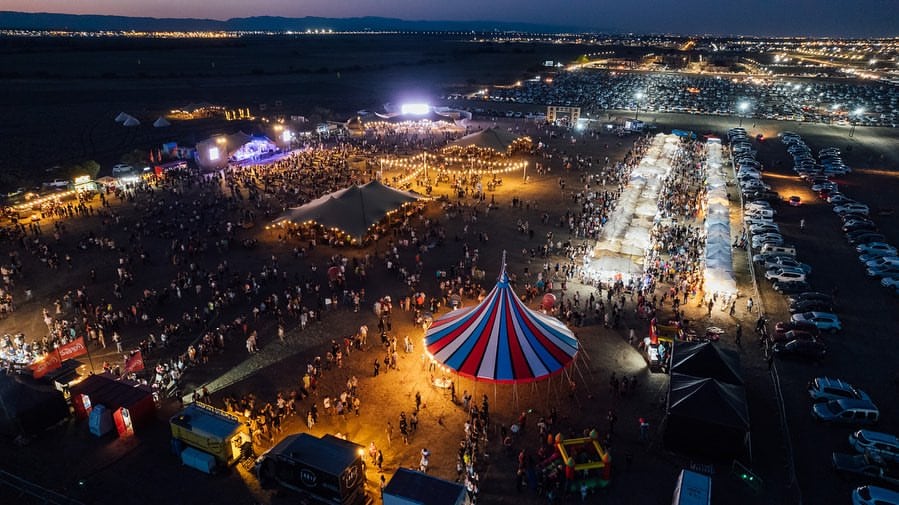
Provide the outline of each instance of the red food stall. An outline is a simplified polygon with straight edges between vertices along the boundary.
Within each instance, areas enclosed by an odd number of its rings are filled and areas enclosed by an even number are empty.
[[[120,436],[134,435],[134,430],[146,424],[155,417],[155,405],[150,388],[131,381],[118,380],[111,374],[90,375],[79,383],[70,388],[72,402],[77,417],[85,419],[89,417],[93,408],[98,405],[102,405],[111,412],[117,430]]]

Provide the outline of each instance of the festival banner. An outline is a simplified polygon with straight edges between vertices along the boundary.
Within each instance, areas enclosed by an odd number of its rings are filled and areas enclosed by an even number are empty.
[[[40,379],[48,373],[59,368],[60,368],[62,361],[56,349],[54,349],[38,362],[33,363],[30,367],[32,370],[34,379]]]
[[[138,350],[133,354],[126,359],[125,364],[123,371],[123,374],[140,371],[144,369],[144,363],[142,357],[141,351]]]
[[[74,358],[88,353],[84,340],[84,337],[80,337],[58,348],[59,357],[61,361]]]

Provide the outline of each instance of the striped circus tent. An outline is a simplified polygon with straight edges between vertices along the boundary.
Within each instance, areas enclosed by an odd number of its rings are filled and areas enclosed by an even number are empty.
[[[471,379],[500,383],[526,383],[543,379],[561,371],[574,360],[579,350],[579,342],[571,331],[559,320],[527,308],[510,287],[504,265],[498,282],[491,292],[476,306],[453,311],[435,320],[425,334],[425,345],[428,353],[438,362]]]

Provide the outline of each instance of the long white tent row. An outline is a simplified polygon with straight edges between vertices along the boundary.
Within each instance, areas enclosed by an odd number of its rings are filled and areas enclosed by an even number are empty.
[[[631,279],[639,277],[643,273],[644,257],[651,246],[650,231],[659,212],[658,200],[663,183],[671,170],[670,156],[676,151],[680,139],[673,135],[657,134],[637,167],[633,169],[628,183],[621,193],[617,203],[602,231],[586,269],[594,279],[605,281],[616,279]]]
[[[704,275],[706,292],[722,295],[736,294],[737,290],[733,267],[730,225],[730,204],[727,193],[721,142],[717,139],[709,139],[706,144],[706,152],[707,175],[706,182],[707,212],[705,223],[706,245]]]

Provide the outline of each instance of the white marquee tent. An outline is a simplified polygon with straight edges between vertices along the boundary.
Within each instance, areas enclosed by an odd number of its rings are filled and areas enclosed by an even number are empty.
[[[708,203],[705,227],[706,239],[705,264],[705,286],[707,291],[722,294],[735,294],[737,290],[733,267],[730,227],[730,203],[727,196],[723,167],[722,146],[718,140],[710,141],[706,144],[707,154],[707,171],[706,188]]]

